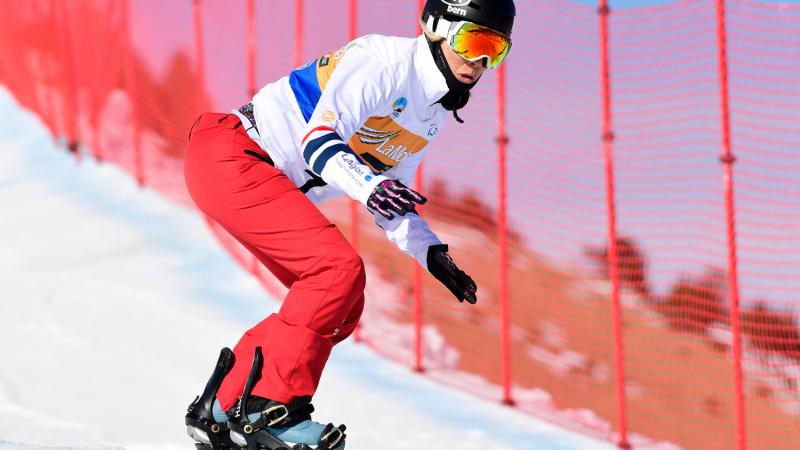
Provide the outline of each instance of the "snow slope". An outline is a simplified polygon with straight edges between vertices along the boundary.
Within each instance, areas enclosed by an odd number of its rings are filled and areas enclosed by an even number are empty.
[[[16,105],[7,91],[0,88],[0,240],[0,449],[193,449],[183,426],[184,409],[204,385],[221,346],[232,346],[242,331],[278,307],[276,302],[216,244],[197,213],[170,204],[151,191],[138,189],[129,177],[114,166],[85,161],[77,166],[69,155],[55,147],[39,120]],[[381,359],[363,346],[347,343],[336,348],[315,400],[317,420],[348,424],[348,450],[436,449],[450,446],[459,449],[612,449],[612,445],[568,432],[504,407],[454,391],[412,374],[409,369]]]

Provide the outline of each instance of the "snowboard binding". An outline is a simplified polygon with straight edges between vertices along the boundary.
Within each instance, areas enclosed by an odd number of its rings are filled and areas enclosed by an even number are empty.
[[[315,446],[305,443],[290,443],[283,440],[274,434],[276,430],[283,429],[311,420],[311,413],[315,410],[310,402],[310,397],[302,397],[294,400],[288,404],[268,400],[257,419],[252,422],[248,416],[248,404],[254,404],[251,395],[252,389],[260,378],[263,365],[263,355],[260,347],[256,347],[253,362],[240,402],[237,414],[229,423],[230,427],[230,439],[236,444],[247,450],[343,450],[345,446],[345,433],[346,427],[342,425],[335,427],[329,423],[323,429]]]
[[[233,352],[227,348],[223,348],[212,374],[202,394],[196,397],[194,401],[189,405],[185,420],[188,435],[196,441],[196,449],[201,450],[239,450],[240,446],[232,442],[229,435],[229,428],[227,423],[221,423],[214,420],[213,411],[213,404],[223,379],[233,367],[235,359]]]

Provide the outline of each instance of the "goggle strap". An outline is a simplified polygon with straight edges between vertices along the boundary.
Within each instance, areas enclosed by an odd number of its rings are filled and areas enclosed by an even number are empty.
[[[427,20],[426,24],[428,29],[434,34],[440,37],[444,38],[448,38],[448,36],[452,22],[447,20],[440,16],[437,23],[437,17],[430,15]]]

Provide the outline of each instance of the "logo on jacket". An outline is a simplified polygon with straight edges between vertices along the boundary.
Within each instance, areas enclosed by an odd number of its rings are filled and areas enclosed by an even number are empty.
[[[389,142],[394,138],[400,135],[400,131],[383,131],[374,129],[363,125],[362,128],[356,133],[362,143],[375,146],[375,152],[388,158],[393,161],[398,163],[404,159],[412,155],[406,146],[401,144],[390,144]],[[361,156],[364,157],[363,153]]]
[[[393,109],[392,116],[395,118],[399,118],[400,114],[404,111],[408,104],[408,100],[404,97],[402,97],[394,101],[392,109]]]
[[[321,119],[326,122],[334,122],[336,118],[336,114],[334,112],[330,111],[324,111],[321,116]]]

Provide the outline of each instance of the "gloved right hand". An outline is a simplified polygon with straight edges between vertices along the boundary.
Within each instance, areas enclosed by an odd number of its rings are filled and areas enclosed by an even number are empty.
[[[423,196],[396,180],[385,180],[376,186],[372,193],[368,198],[367,203],[367,207],[372,211],[377,212],[390,221],[394,217],[393,213],[403,216],[409,212],[415,211],[415,203],[422,205],[428,200]]]

